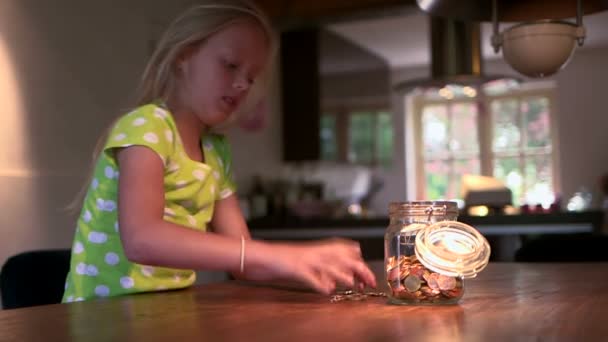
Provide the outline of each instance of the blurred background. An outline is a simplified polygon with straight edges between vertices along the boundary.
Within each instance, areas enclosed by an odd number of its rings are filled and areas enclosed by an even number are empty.
[[[588,37],[563,70],[544,79],[530,79],[516,73],[490,46],[491,23],[462,20],[467,33],[451,45],[432,39],[433,33],[451,32],[451,24],[431,18],[412,1],[257,1],[269,12],[281,36],[282,45],[269,97],[242,121],[227,130],[232,146],[241,203],[254,231],[262,238],[313,238],[338,233],[341,227],[349,228],[346,237],[374,237],[375,258],[381,255],[382,229],[386,226],[388,205],[391,201],[457,199],[463,216],[511,214],[512,220],[468,221],[488,228],[567,222],[578,224],[564,231],[601,233],[601,212],[606,209],[606,175],[608,171],[608,114],[606,110],[605,86],[608,74],[608,11],[595,12],[584,17]],[[152,47],[169,20],[196,0],[157,1],[129,0],[92,1],[58,0],[49,3],[32,0],[1,0],[0,5],[0,97],[4,106],[0,134],[0,261],[24,250],[71,247],[76,217],[64,209],[88,176],[95,141],[112,119],[129,109],[138,80]],[[478,32],[480,73],[472,75],[479,80],[455,85],[446,81],[446,62],[476,58],[470,36]],[[311,234],[272,234],[272,230],[293,231],[311,228]],[[488,176],[463,184],[463,175]],[[465,201],[466,194],[478,194],[476,203]],[[487,207],[480,212],[468,211],[473,204]],[[592,216],[552,216],[576,212]],[[546,215],[529,221],[521,215]],[[351,235],[353,226],[366,234]]]

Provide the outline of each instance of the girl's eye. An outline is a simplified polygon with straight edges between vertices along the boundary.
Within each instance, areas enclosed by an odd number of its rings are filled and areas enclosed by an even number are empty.
[[[238,69],[238,65],[235,63],[228,61],[224,61],[225,66],[229,69],[231,70],[235,70]]]

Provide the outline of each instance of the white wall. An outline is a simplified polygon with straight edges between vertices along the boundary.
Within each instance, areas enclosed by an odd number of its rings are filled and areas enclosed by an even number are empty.
[[[147,55],[150,51],[149,45],[158,33],[158,25],[163,24],[190,1],[185,0],[168,2],[136,0],[86,1],[71,0],[51,1],[27,0],[1,0],[0,5],[0,102],[4,104],[0,129],[0,254],[0,265],[10,255],[29,249],[70,247],[74,229],[74,217],[62,209],[75,194],[86,177],[94,144],[101,131],[115,116],[129,104]]]

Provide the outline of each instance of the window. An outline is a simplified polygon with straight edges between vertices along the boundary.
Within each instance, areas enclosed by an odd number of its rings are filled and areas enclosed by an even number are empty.
[[[346,161],[357,164],[389,166],[392,162],[393,142],[393,133],[391,113],[385,110],[365,109],[360,110],[343,109],[326,112],[321,118],[320,129],[321,149],[321,159],[332,161]]]
[[[469,87],[448,86],[441,89],[418,91],[414,94],[414,119],[409,128],[414,137],[415,187],[415,197],[432,200],[461,198],[460,179],[463,174],[477,174],[493,176],[501,180],[512,190],[514,205],[541,203],[548,207],[554,200],[555,183],[553,150],[554,145],[551,121],[552,97],[552,87],[545,84],[541,86],[521,86],[501,80],[486,85],[478,96],[477,90]]]

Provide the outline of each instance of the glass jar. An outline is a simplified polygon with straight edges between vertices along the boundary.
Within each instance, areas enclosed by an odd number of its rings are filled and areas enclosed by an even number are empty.
[[[486,266],[489,260],[490,248],[486,239],[473,227],[457,222],[458,210],[456,202],[442,201],[414,201],[410,202],[392,202],[389,207],[390,222],[385,234],[385,278],[389,287],[388,296],[390,304],[419,305],[456,304],[464,294],[464,279],[474,277]]]

